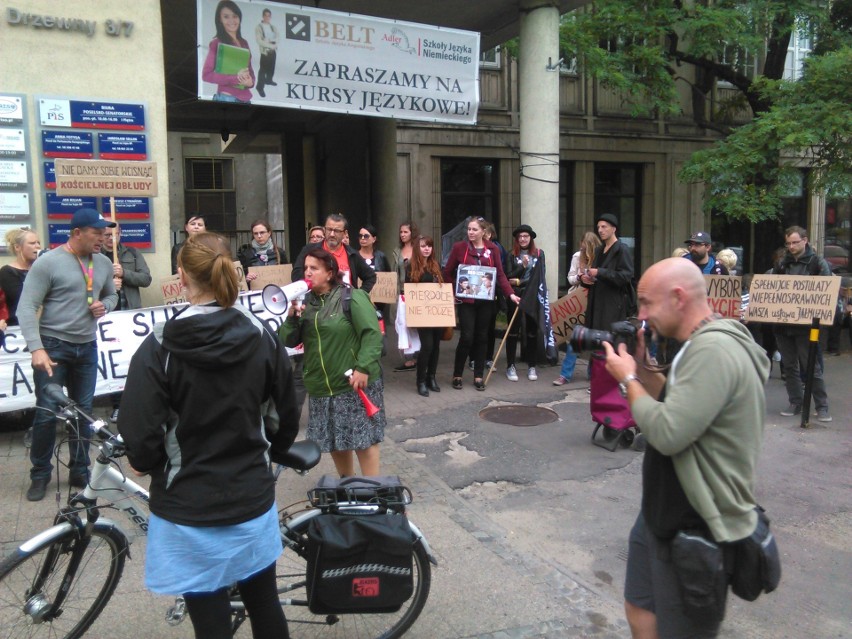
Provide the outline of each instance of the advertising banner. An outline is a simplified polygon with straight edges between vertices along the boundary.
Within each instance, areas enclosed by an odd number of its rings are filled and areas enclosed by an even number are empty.
[[[197,0],[199,98],[203,99],[434,122],[475,124],[478,106],[479,33],[272,2],[237,0],[239,30],[231,35],[223,26],[217,35],[217,24],[225,24],[216,14],[217,0]],[[219,10],[234,13],[228,6]]]
[[[98,370],[96,395],[103,395],[123,390],[131,357],[142,342],[152,332],[154,324],[163,322],[177,314],[186,305],[175,305],[154,307],[109,313],[98,321],[97,337],[98,347]],[[5,345],[0,350],[0,412],[19,410],[34,407],[35,400],[30,353],[25,350],[25,343],[17,327],[10,327],[6,333]],[[275,332],[284,319],[268,312],[262,303],[260,290],[240,294],[238,301]]]

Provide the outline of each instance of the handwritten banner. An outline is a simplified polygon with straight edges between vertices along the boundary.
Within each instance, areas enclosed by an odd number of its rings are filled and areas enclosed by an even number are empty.
[[[160,283],[163,296],[163,301],[165,305],[182,304],[186,303],[185,290],[181,283],[178,274],[161,278]]]
[[[715,275],[704,275],[707,286],[708,301],[713,311],[724,317],[739,320],[741,316],[742,292],[740,276]]]
[[[248,282],[250,290],[262,290],[266,285],[273,284],[282,287],[292,281],[292,272],[293,266],[290,264],[283,265],[255,266],[248,269],[249,274],[256,274],[256,277]]]
[[[393,304],[398,301],[398,276],[396,272],[376,272],[376,282],[370,293],[370,299],[375,304],[384,303]]]
[[[588,289],[579,287],[556,301],[551,306],[551,321],[554,338],[557,345],[568,342],[575,326],[584,324],[588,298]]]
[[[818,318],[822,324],[829,325],[833,322],[842,278],[834,276],[754,275],[749,292],[749,303],[746,314],[746,321],[788,324],[811,324],[813,318]]]
[[[453,285],[449,283],[421,283],[417,284],[408,283],[404,285],[406,324],[408,328],[455,326],[455,306],[453,292]]]
[[[57,195],[96,196],[119,196],[152,197],[158,195],[157,171],[155,162],[88,160],[57,158],[54,163],[56,190]]]
[[[184,308],[185,303],[132,310],[111,312],[99,320],[96,336],[98,347],[98,374],[95,394],[98,396],[123,391],[131,357],[142,342],[152,331],[155,324],[165,322]],[[18,327],[9,327],[5,336],[5,344],[0,350],[0,413],[31,408],[35,405],[34,385],[32,375],[31,358]],[[283,321],[282,317],[274,315],[264,308],[261,291],[252,291],[239,294],[238,302],[267,325],[272,331],[277,331]]]

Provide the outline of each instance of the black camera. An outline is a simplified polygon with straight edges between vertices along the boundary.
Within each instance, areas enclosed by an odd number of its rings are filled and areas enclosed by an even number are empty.
[[[595,330],[580,326],[574,327],[570,343],[572,349],[576,352],[602,350],[604,342],[610,343],[614,349],[618,350],[618,345],[624,343],[631,354],[635,352],[637,337],[640,330],[644,330],[646,342],[651,342],[650,330],[643,321],[634,318],[623,321],[615,322],[611,325],[611,331]]]

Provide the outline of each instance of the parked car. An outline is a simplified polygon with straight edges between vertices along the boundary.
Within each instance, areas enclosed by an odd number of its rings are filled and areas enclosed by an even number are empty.
[[[825,244],[823,254],[833,273],[849,273],[849,251],[842,246],[834,244]]]

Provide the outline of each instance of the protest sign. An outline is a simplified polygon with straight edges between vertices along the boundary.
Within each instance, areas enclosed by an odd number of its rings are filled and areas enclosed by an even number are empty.
[[[153,197],[158,195],[157,171],[155,162],[94,160],[61,158],[56,158],[54,162],[56,194],[62,196],[114,196]]]
[[[397,302],[398,294],[398,277],[396,272],[376,272],[376,282],[373,288],[370,292],[370,299],[375,304],[385,303],[392,304]]]
[[[456,297],[466,299],[489,299],[493,300],[495,295],[496,267],[471,265],[458,265],[456,274],[455,293]]]
[[[98,351],[98,371],[95,395],[99,396],[123,390],[131,357],[139,346],[151,333],[155,324],[165,322],[186,307],[184,303],[124,311],[114,311],[99,319],[96,335]],[[0,349],[0,412],[32,408],[35,404],[34,388],[30,353],[26,349],[26,344],[17,327],[8,327],[5,338],[5,343]],[[275,332],[285,319],[269,312],[262,303],[262,291],[251,291],[240,294],[237,301]]]
[[[588,301],[588,289],[579,287],[556,301],[551,305],[551,319],[553,334],[557,345],[568,342],[575,326],[585,324],[585,313]]]
[[[160,283],[163,296],[163,303],[166,305],[181,304],[186,303],[185,291],[181,283],[178,275],[161,277]]]
[[[704,275],[707,289],[708,302],[715,313],[719,313],[722,317],[739,320],[741,316],[742,293],[741,284],[741,277],[725,275]]]
[[[236,260],[233,263],[235,269],[237,273],[238,281],[238,291],[245,291],[249,290],[247,282],[245,278],[245,273],[242,265],[240,261]]]
[[[747,321],[789,324],[810,324],[814,318],[818,318],[822,324],[828,325],[833,322],[841,281],[841,277],[793,275],[754,275],[749,291],[749,303],[745,317]]]
[[[250,274],[256,274],[256,278],[249,282],[249,286],[250,290],[262,290],[267,284],[274,284],[282,287],[292,281],[292,270],[293,266],[289,264],[277,265],[250,267],[248,270]]]
[[[455,326],[455,305],[452,284],[446,283],[405,283],[404,287],[406,327],[410,328]]]

